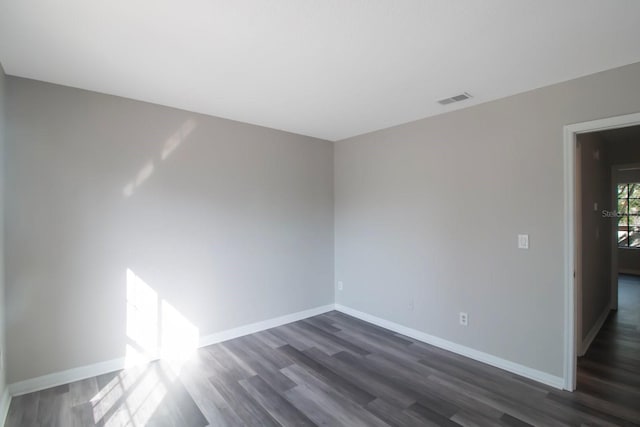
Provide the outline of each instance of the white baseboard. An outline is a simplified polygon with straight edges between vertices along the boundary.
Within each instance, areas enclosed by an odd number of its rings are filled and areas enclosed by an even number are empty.
[[[563,378],[540,371],[464,346],[425,333],[339,304],[326,305],[250,324],[205,336],[200,338],[199,343],[200,347],[207,346],[318,315],[335,309],[349,315],[421,341],[534,380],[561,389],[564,384]],[[8,410],[10,396],[16,396],[49,388],[123,369],[125,365],[125,358],[119,358],[50,374],[14,383],[9,385],[0,403],[0,410]]]
[[[17,396],[69,383],[120,370],[125,368],[125,358],[118,358],[41,376],[10,384],[7,388],[10,396]],[[334,304],[326,305],[261,321],[205,336],[199,339],[199,348],[250,334],[300,320],[334,310]]]
[[[11,396],[9,392],[8,388],[4,387],[6,388],[2,394],[0,404],[0,425],[4,427],[6,420],[11,400]]]
[[[564,379],[560,377],[541,371],[480,351],[401,325],[336,303],[335,309],[349,315],[409,337],[490,365],[542,383],[562,390],[564,384]]]
[[[17,396],[46,389],[92,377],[123,369],[125,365],[125,358],[119,358],[83,366],[49,374],[37,377],[14,383],[8,385],[8,389],[11,396]]]
[[[334,304],[327,305],[318,307],[290,314],[242,326],[205,336],[201,337],[199,341],[199,346],[202,347],[258,332],[311,317],[334,310],[335,308]]]
[[[603,311],[590,330],[587,335],[582,341],[580,350],[578,356],[580,357],[585,355],[589,347],[600,330],[605,322],[611,310],[610,304],[607,304],[604,311]]]

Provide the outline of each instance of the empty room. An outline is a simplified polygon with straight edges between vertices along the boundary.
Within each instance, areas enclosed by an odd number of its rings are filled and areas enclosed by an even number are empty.
[[[640,157],[640,2],[633,0],[350,0],[168,0],[104,1],[0,0],[0,426],[83,426],[640,426]]]

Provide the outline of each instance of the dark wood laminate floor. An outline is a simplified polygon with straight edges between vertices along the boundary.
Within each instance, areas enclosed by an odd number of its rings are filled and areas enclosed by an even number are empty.
[[[310,425],[347,426],[414,426],[453,425],[478,426],[635,425],[640,422],[640,280],[629,279],[621,285],[620,311],[610,317],[586,356],[579,361],[578,390],[574,393],[560,391],[405,337],[337,312],[333,312],[201,349],[196,359],[184,367],[178,376],[160,362],[144,368],[122,371],[14,398],[11,404],[6,426],[203,426],[208,425],[243,426]]]
[[[584,357],[578,359],[577,390],[574,394],[576,400],[597,407],[608,408],[609,412],[639,424],[638,413],[640,409],[640,276],[621,275],[619,279],[619,306],[617,311],[612,311]]]

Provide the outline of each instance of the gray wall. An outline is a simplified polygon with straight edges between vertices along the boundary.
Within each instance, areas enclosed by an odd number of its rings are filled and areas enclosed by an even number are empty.
[[[234,327],[327,304],[333,303],[333,143],[278,131],[139,102],[24,79],[8,77],[7,197],[7,358],[10,383],[58,371],[125,356],[127,343],[127,269],[134,273],[199,330],[201,336]]]
[[[561,377],[563,370],[563,312],[564,308],[563,251],[563,125],[640,111],[640,63],[627,66],[473,107],[337,142],[335,148],[335,168],[336,280],[343,281],[345,290],[335,292],[338,303]],[[530,250],[517,250],[517,233],[530,233]],[[458,312],[469,312],[469,327],[458,326]]]
[[[611,292],[611,252],[612,248],[611,223],[612,219],[602,215],[603,210],[611,211],[611,170],[607,153],[607,143],[601,135],[597,133],[578,134],[577,141],[580,147],[581,193],[580,199],[582,259],[581,263],[582,275],[582,337],[583,341],[594,326],[604,310],[610,306]],[[597,209],[593,208],[597,202]]]
[[[0,372],[0,397],[4,394],[6,381],[5,330],[5,287],[4,246],[4,214],[5,206],[4,202],[5,184],[5,144],[6,124],[5,115],[6,93],[5,89],[6,85],[5,80],[7,80],[1,63],[0,66],[0,363],[1,367]]]
[[[562,375],[563,329],[563,182],[562,127],[566,124],[640,111],[640,63],[481,105],[346,140],[332,143],[263,128],[109,96],[16,78],[7,78],[6,200],[7,360],[10,382],[123,356],[127,342],[126,271],[131,270],[195,325],[202,335],[332,302],[335,218],[335,277],[345,285],[335,296],[337,302],[554,375]],[[516,250],[516,234],[530,233],[530,250]],[[458,326],[459,311],[469,312],[469,327]]]

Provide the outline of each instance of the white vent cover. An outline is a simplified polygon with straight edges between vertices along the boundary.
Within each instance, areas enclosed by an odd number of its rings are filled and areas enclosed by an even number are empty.
[[[442,105],[446,105],[457,102],[463,101],[468,99],[472,97],[469,93],[465,92],[463,93],[458,95],[443,99],[439,100],[438,103]]]

